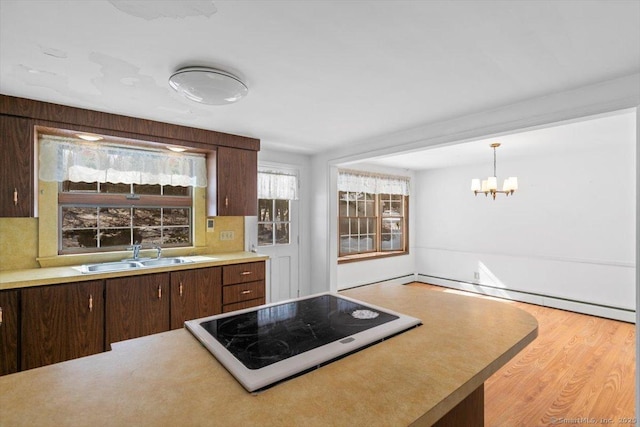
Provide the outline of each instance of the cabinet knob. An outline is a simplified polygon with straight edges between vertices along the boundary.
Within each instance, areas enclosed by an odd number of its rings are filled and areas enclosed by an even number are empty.
[[[162,290],[161,286],[158,286],[158,299],[160,300],[162,297]]]
[[[227,195],[225,198],[225,207],[228,207],[229,203],[229,199]]]
[[[13,197],[13,201],[15,206],[19,205],[18,204],[18,192],[17,188],[14,188]]]
[[[90,294],[88,302],[88,307],[90,312],[92,312],[93,306],[93,299],[92,294]]]
[[[2,326],[3,320],[3,310],[1,306],[0,308],[0,326]]]
[[[183,294],[183,285],[181,281],[179,284],[179,294],[182,298]]]

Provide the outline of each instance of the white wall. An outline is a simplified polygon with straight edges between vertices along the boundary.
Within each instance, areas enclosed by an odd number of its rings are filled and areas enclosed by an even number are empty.
[[[510,160],[501,163],[498,155],[498,171],[503,170],[502,176],[518,175],[520,188],[514,196],[498,195],[495,201],[482,195],[474,197],[469,188],[470,178],[486,176],[490,168],[487,162],[477,165],[420,172],[416,178],[420,191],[415,197],[420,220],[416,227],[416,267],[419,275],[490,286],[492,292],[499,296],[502,290],[526,293],[530,301],[547,305],[548,297],[595,305],[591,313],[602,315],[602,305],[629,311],[626,320],[633,321],[635,306],[635,216],[636,196],[635,133],[632,129],[623,140],[610,141],[589,151],[584,150]],[[474,271],[480,274],[479,279],[474,278]],[[575,309],[574,303],[565,307]]]

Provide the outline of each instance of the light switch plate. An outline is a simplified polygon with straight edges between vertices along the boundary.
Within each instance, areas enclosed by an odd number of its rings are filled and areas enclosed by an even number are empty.
[[[213,218],[207,218],[206,221],[206,226],[207,232],[213,232],[215,227],[215,222]]]

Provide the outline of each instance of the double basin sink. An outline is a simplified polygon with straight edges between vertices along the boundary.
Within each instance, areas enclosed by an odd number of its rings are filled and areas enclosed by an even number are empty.
[[[83,265],[81,268],[82,273],[89,273],[108,272],[141,269],[147,267],[157,267],[175,265],[195,262],[192,260],[180,257],[168,257],[166,258],[142,258],[135,260],[132,259],[128,260]]]

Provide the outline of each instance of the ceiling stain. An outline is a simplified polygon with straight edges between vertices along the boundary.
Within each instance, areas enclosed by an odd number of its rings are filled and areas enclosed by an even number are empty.
[[[114,7],[125,13],[138,18],[142,18],[148,21],[163,18],[179,19],[190,17],[203,16],[209,18],[218,11],[211,0],[192,0],[176,2],[164,1],[117,0],[108,0]]]

